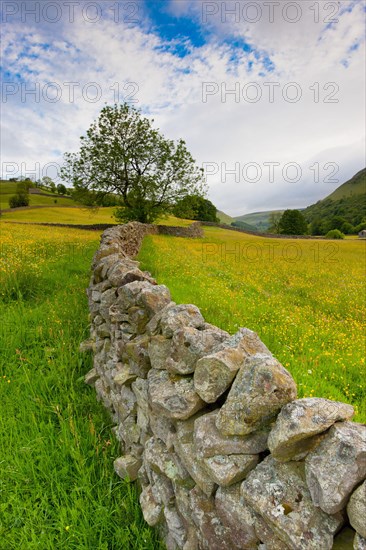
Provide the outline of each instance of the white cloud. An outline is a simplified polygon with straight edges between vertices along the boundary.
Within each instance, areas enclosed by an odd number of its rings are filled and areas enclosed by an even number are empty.
[[[307,205],[321,198],[338,185],[327,181],[324,165],[335,161],[339,166],[338,176],[341,183],[364,166],[364,78],[363,5],[356,1],[352,10],[336,14],[340,22],[329,25],[323,19],[331,13],[322,13],[318,24],[314,22],[314,13],[304,9],[301,21],[291,24],[280,18],[271,23],[264,18],[255,24],[242,21],[238,23],[212,18],[203,28],[208,40],[204,46],[191,48],[189,55],[181,58],[168,50],[162,38],[150,31],[148,17],[137,27],[115,23],[109,18],[92,25],[77,17],[74,23],[25,25],[15,22],[5,26],[3,44],[5,67],[13,74],[23,72],[23,82],[11,75],[8,80],[19,86],[19,92],[9,97],[2,110],[3,162],[25,163],[30,166],[61,160],[58,151],[77,150],[80,135],[86,130],[105,102],[113,103],[119,87],[119,97],[136,92],[137,105],[154,117],[157,124],[166,135],[173,138],[183,137],[198,162],[226,163],[228,170],[239,163],[242,171],[248,163],[257,163],[263,171],[261,180],[256,183],[230,178],[223,184],[220,172],[209,178],[210,197],[219,207],[234,215],[256,210]],[[255,91],[244,86],[254,81],[262,92],[262,98],[254,104],[240,96],[238,104],[230,94],[224,103],[219,92],[202,103],[202,86],[203,82],[213,82],[228,89],[238,86],[241,94]],[[177,17],[187,15],[202,24],[202,3],[179,0],[167,6]],[[299,163],[303,176],[298,183],[285,182],[283,175],[284,166],[289,163]],[[59,102],[41,99],[48,82],[57,82],[63,93]],[[283,95],[289,82],[296,82],[303,96],[296,104],[285,101]],[[82,95],[83,86],[94,81],[102,92],[100,101],[93,104],[91,96]],[[30,94],[21,102],[21,85],[29,87],[39,82],[41,96],[38,104]],[[252,53],[240,52],[232,47],[233,38],[243,40],[253,46]],[[265,162],[279,162],[275,182],[269,182]],[[76,82],[74,103],[70,103],[68,82]],[[311,168],[319,162],[321,181],[316,183]],[[270,72],[264,70],[267,55],[273,62],[276,68]],[[269,82],[275,83],[273,103],[268,101]],[[293,86],[286,89],[291,96],[297,90]],[[338,103],[325,103],[327,99],[337,99]],[[319,91],[319,103],[314,99]],[[126,83],[134,83],[124,90]]]

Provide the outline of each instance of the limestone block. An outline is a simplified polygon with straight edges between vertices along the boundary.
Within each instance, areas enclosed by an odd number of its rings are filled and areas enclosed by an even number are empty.
[[[279,463],[269,455],[252,471],[241,485],[241,493],[245,501],[258,513],[274,532],[276,536],[290,548],[301,550],[317,550],[321,548],[325,550],[331,550],[333,543],[333,536],[343,524],[343,518],[342,514],[329,515],[314,505],[305,480],[304,464],[300,462]]]
[[[216,455],[257,454],[266,450],[269,430],[265,430],[257,432],[244,436],[225,436],[216,428],[216,419],[219,411],[215,410],[196,419],[194,425],[194,441],[197,452],[200,457],[208,458]]]
[[[254,529],[255,521],[255,515],[252,509],[241,499],[240,492],[240,482],[230,487],[219,487],[215,496],[215,504],[217,513],[224,526],[228,528],[233,545],[233,548],[253,550],[257,548],[259,541]]]
[[[350,523],[355,530],[363,537],[366,539],[366,481],[356,489],[351,496],[347,507],[347,511]]]
[[[152,409],[156,414],[160,413],[173,419],[186,419],[193,415],[205,405],[196,392],[195,392],[192,379],[176,375],[174,376],[163,370],[151,369],[148,374],[149,389],[148,387],[149,402]]]
[[[142,460],[131,455],[127,455],[117,458],[114,462],[114,468],[116,472],[120,477],[124,479],[128,478],[131,482],[137,479],[138,471],[142,464]]]
[[[306,458],[306,479],[314,504],[329,514],[333,514],[345,507],[352,491],[358,484],[366,478],[366,425],[349,422],[338,422],[331,427],[327,436]]]
[[[297,389],[294,381],[289,372],[272,356],[257,354],[248,357],[238,373],[226,400],[217,417],[216,424],[220,432],[225,435],[245,435],[258,430],[272,421],[280,410],[282,406],[296,398]]]
[[[268,441],[269,448],[274,458],[281,461],[296,460],[304,458],[322,439],[317,435],[325,431],[333,424],[338,421],[349,420],[354,415],[354,410],[352,406],[342,403],[320,398],[304,398],[291,402],[283,407],[270,434]]]

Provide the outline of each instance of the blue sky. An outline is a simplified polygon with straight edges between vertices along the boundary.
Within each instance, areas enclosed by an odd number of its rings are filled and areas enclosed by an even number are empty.
[[[105,104],[126,100],[154,118],[156,124],[167,137],[184,139],[197,162],[206,169],[209,196],[218,207],[233,215],[275,208],[305,206],[321,198],[365,165],[364,136],[365,49],[364,34],[365,5],[362,1],[324,2],[281,2],[272,14],[259,2],[208,2],[197,0],[178,0],[126,2],[78,2],[72,14],[61,1],[49,3],[3,1],[2,6],[2,175],[9,177],[21,173],[53,176],[64,152],[77,150],[80,138]],[[33,14],[37,3],[40,7],[40,14]]]

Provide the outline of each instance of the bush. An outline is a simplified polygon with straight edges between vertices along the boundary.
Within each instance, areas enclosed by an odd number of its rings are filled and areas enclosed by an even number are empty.
[[[10,197],[9,202],[10,209],[11,208],[16,208],[29,205],[29,195],[24,193],[18,193],[15,195]]]
[[[340,231],[337,229],[333,229],[335,230],[331,230],[326,234],[326,238],[331,239],[344,239],[345,235]]]

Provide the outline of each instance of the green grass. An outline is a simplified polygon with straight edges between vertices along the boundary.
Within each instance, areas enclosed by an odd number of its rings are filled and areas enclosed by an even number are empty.
[[[366,169],[363,169],[354,176],[349,180],[341,185],[336,189],[329,195],[325,199],[330,199],[335,201],[340,199],[349,197],[357,195],[362,195],[366,193]]]
[[[48,207],[57,206],[72,206],[76,203],[71,199],[69,199],[55,195],[50,196],[36,195],[29,195],[29,207],[40,206],[50,206]],[[0,196],[0,209],[9,209],[9,198],[14,194],[5,194]]]
[[[112,224],[117,223],[113,217],[114,207],[100,208],[97,210],[91,210],[86,208],[76,207],[56,207],[12,211],[12,212],[4,212],[1,219],[11,221],[34,222],[56,223],[79,224],[90,224],[105,223]]]
[[[61,205],[70,206],[75,205],[75,202],[70,198],[61,197],[56,194],[40,189],[41,195],[37,194],[33,194],[31,189],[29,197],[29,206],[49,205],[50,206],[56,205]],[[9,209],[9,201],[10,197],[17,193],[16,188],[18,182],[12,182],[1,180],[0,183],[0,209]],[[47,196],[43,195],[44,192]]]
[[[119,445],[111,434],[111,420],[96,399],[95,391],[84,384],[84,376],[91,367],[91,356],[78,354],[79,343],[88,336],[88,313],[85,289],[88,284],[90,261],[99,241],[99,233],[55,228],[44,235],[44,228],[31,228],[31,236],[26,226],[0,225],[3,246],[0,253],[1,294],[0,327],[1,362],[0,367],[0,546],[1,550],[87,550],[162,549],[156,535],[142,519],[135,486],[120,479],[113,471],[113,460],[120,455]]]
[[[17,210],[3,213],[1,219],[7,221],[15,221],[41,223],[62,223],[82,225],[95,224],[116,224],[118,223],[113,216],[116,207],[102,207],[97,210],[79,207],[55,207],[49,208],[45,208],[21,210]],[[188,226],[193,222],[191,221],[170,216],[162,219],[155,222],[164,225]]]
[[[150,271],[160,284],[165,284],[170,288],[173,300],[179,303],[193,303],[199,307],[207,321],[233,333],[240,327],[246,327],[256,331],[275,356],[292,374],[298,385],[299,397],[317,396],[351,403],[356,408],[356,421],[366,421],[366,399],[364,387],[365,371],[365,296],[364,275],[366,242],[359,240],[332,241],[267,239],[215,228],[205,228],[205,239],[187,240],[158,235],[146,237],[139,255],[143,269]]]
[[[7,180],[0,180],[0,196],[4,194],[14,194],[16,193],[17,183],[19,182],[11,182]]]

